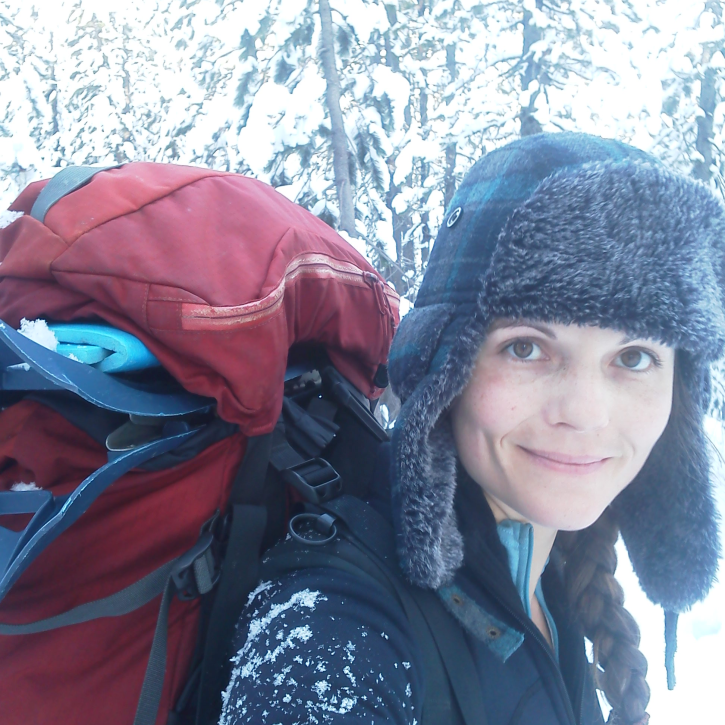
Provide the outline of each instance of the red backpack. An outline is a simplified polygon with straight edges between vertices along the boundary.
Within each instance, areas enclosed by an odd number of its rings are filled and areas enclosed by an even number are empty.
[[[358,466],[365,439],[385,439],[369,408],[385,387],[388,350],[398,321],[398,297],[366,260],[324,223],[262,182],[234,174],[165,164],[133,163],[110,169],[67,169],[48,182],[32,183],[11,206],[17,218],[0,231],[0,605],[0,705],[3,725],[98,723],[121,725],[178,722],[193,694],[212,702],[222,687],[225,639],[255,581],[259,555],[281,532],[298,495],[323,498]],[[130,335],[160,366],[104,373],[102,362],[83,362],[47,349],[17,332],[23,318],[61,323],[100,323]],[[336,434],[352,419],[361,432],[358,440]]]

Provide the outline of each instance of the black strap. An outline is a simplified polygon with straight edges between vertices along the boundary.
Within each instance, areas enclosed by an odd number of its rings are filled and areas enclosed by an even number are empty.
[[[282,575],[299,569],[317,567],[332,567],[348,572],[374,589],[382,589],[381,596],[391,595],[403,610],[410,624],[421,652],[426,681],[426,686],[422,716],[422,725],[437,725],[442,722],[448,725],[463,725],[457,705],[453,697],[446,671],[428,622],[418,604],[394,574],[374,557],[354,543],[344,538],[339,538],[323,548],[304,547],[292,540],[284,541],[268,552],[261,565],[264,579],[274,579]]]
[[[398,569],[393,528],[378,512],[361,500],[350,496],[343,496],[322,505],[323,509],[341,520],[361,550],[367,549],[370,556],[376,556],[387,571],[389,579],[398,591],[410,597],[422,613],[434,640],[438,655],[442,660],[448,675],[446,686],[451,684],[464,722],[468,725],[486,725],[485,707],[479,686],[475,679],[476,666],[460,627],[446,610],[443,604],[433,592],[409,585],[401,576]],[[435,697],[445,697],[441,690],[437,691]],[[440,688],[441,684],[433,680],[434,688]],[[425,635],[425,630],[420,629],[418,634]]]
[[[432,633],[448,674],[463,720],[468,725],[485,725],[487,721],[479,683],[476,676],[477,670],[461,628],[450,616],[437,596],[431,591],[419,590],[414,597],[422,610]]]
[[[31,216],[39,221],[44,222],[45,217],[50,208],[66,195],[90,182],[94,175],[102,171],[116,168],[120,165],[103,167],[77,166],[67,167],[58,172],[46,185],[40,193],[31,210]]]
[[[203,725],[214,721],[221,708],[221,693],[227,685],[228,673],[228,655],[235,628],[248,594],[258,581],[261,545],[267,522],[267,510],[262,503],[272,441],[272,434],[249,438],[244,458],[234,481],[230,497],[231,513],[231,525],[219,582],[209,613],[205,639],[197,705],[196,723]]]

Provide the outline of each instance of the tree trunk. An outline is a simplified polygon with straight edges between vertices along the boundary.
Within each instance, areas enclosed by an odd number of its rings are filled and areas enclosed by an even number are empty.
[[[542,126],[534,115],[536,98],[541,91],[537,90],[530,98],[528,106],[521,109],[520,116],[521,127],[520,132],[522,137],[542,132]],[[542,38],[541,29],[532,24],[532,13],[524,9],[523,20],[523,57],[526,58],[533,44]],[[532,60],[527,63],[522,79],[522,87],[525,91],[532,80],[540,80],[540,64]],[[544,0],[536,0],[536,8],[542,9]]]
[[[456,187],[455,171],[457,151],[457,147],[455,142],[446,145],[445,156],[444,197],[444,209],[447,211],[455,193]],[[455,56],[456,50],[456,45],[448,45],[446,48],[446,64],[449,75],[450,82],[452,83],[456,80],[457,74],[456,60]]]
[[[345,231],[352,237],[356,237],[353,196],[350,179],[348,147],[340,104],[341,86],[336,66],[332,20],[329,0],[319,0],[319,11],[321,22],[320,56],[326,83],[326,99],[330,117],[332,142],[334,175],[340,212],[339,228]]]
[[[385,199],[386,205],[390,211],[392,219],[392,229],[395,245],[397,265],[390,265],[390,272],[387,278],[394,286],[399,295],[404,295],[408,289],[408,280],[404,277],[400,263],[403,257],[403,238],[410,225],[409,211],[399,215],[394,206],[393,201],[401,190],[401,186],[393,181],[394,177],[396,164],[396,153],[387,159],[390,178],[389,186],[386,192]],[[397,25],[398,19],[395,6],[386,4],[385,8],[390,26],[384,37],[385,59],[385,65],[395,72],[400,72],[399,58],[394,51],[394,45],[391,38],[392,28]],[[409,103],[406,109],[406,122],[410,124]]]
[[[697,103],[705,115],[697,117],[698,130],[696,144],[696,149],[703,156],[704,161],[696,160],[693,164],[693,175],[698,179],[708,183],[712,177],[713,151],[713,128],[714,114],[718,101],[718,75],[716,69],[707,67],[701,80],[701,91]],[[705,44],[703,48],[702,65],[707,66],[718,47],[713,44]],[[706,9],[711,11],[720,22],[722,19],[722,10],[719,0],[710,0],[706,5]]]
[[[429,212],[424,210],[421,214],[421,225],[420,246],[422,266],[424,270],[427,263],[430,250],[431,238]],[[428,95],[423,84],[420,93],[420,107],[421,127],[424,138],[428,138],[429,132],[427,128],[428,124]],[[405,268],[415,271],[416,258],[414,242],[412,238],[405,253],[407,258]],[[425,189],[430,170],[429,165],[425,160],[421,159],[419,168],[420,172],[419,188]],[[422,200],[426,204],[431,192],[427,192]]]
[[[59,122],[58,95],[58,85],[56,75],[56,61],[50,62],[50,74],[51,88],[49,96],[50,100],[52,123],[52,127],[51,132],[52,136],[57,136],[60,127]],[[51,51],[55,57],[54,38],[52,31],[49,37],[49,43]],[[60,143],[56,140],[55,150],[57,151]]]
[[[697,160],[693,162],[693,174],[698,180],[709,182],[712,176],[713,150],[712,142],[713,136],[713,116],[717,102],[717,74],[715,69],[707,68],[701,81],[701,92],[697,102],[705,115],[696,117],[698,130],[696,144],[696,148],[705,161]],[[710,48],[705,48],[703,54],[703,65],[709,62],[712,54]]]

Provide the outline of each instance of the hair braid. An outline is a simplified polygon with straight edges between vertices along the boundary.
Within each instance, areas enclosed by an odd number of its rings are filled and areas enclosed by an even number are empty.
[[[639,650],[640,632],[636,621],[624,607],[624,591],[614,576],[617,563],[615,548],[619,530],[613,515],[608,508],[593,525],[580,532],[560,532],[556,542],[566,559],[565,576],[567,593],[587,637],[593,644],[595,685],[602,690],[613,709],[613,718],[609,722],[621,722],[627,725],[647,722],[648,717],[645,711],[650,698],[650,690],[646,682],[647,660]]]

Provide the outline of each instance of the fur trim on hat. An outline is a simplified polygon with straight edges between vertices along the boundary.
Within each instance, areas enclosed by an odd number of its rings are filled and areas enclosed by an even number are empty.
[[[409,311],[401,320],[395,335],[398,354],[389,360],[389,375],[398,381],[397,396],[406,400],[420,383],[426,371],[420,365],[420,360],[431,360],[438,346],[441,334],[448,325],[456,309],[454,304],[435,304]]]
[[[672,612],[685,612],[692,604],[705,598],[715,579],[720,554],[719,517],[710,481],[711,469],[705,434],[701,424],[690,427],[687,420],[671,420],[644,465],[631,484],[620,493],[611,506],[614,512],[633,567],[643,589],[651,601]],[[676,351],[678,372],[687,388],[695,419],[701,422],[706,412],[698,400],[702,384],[703,368],[685,351]]]

